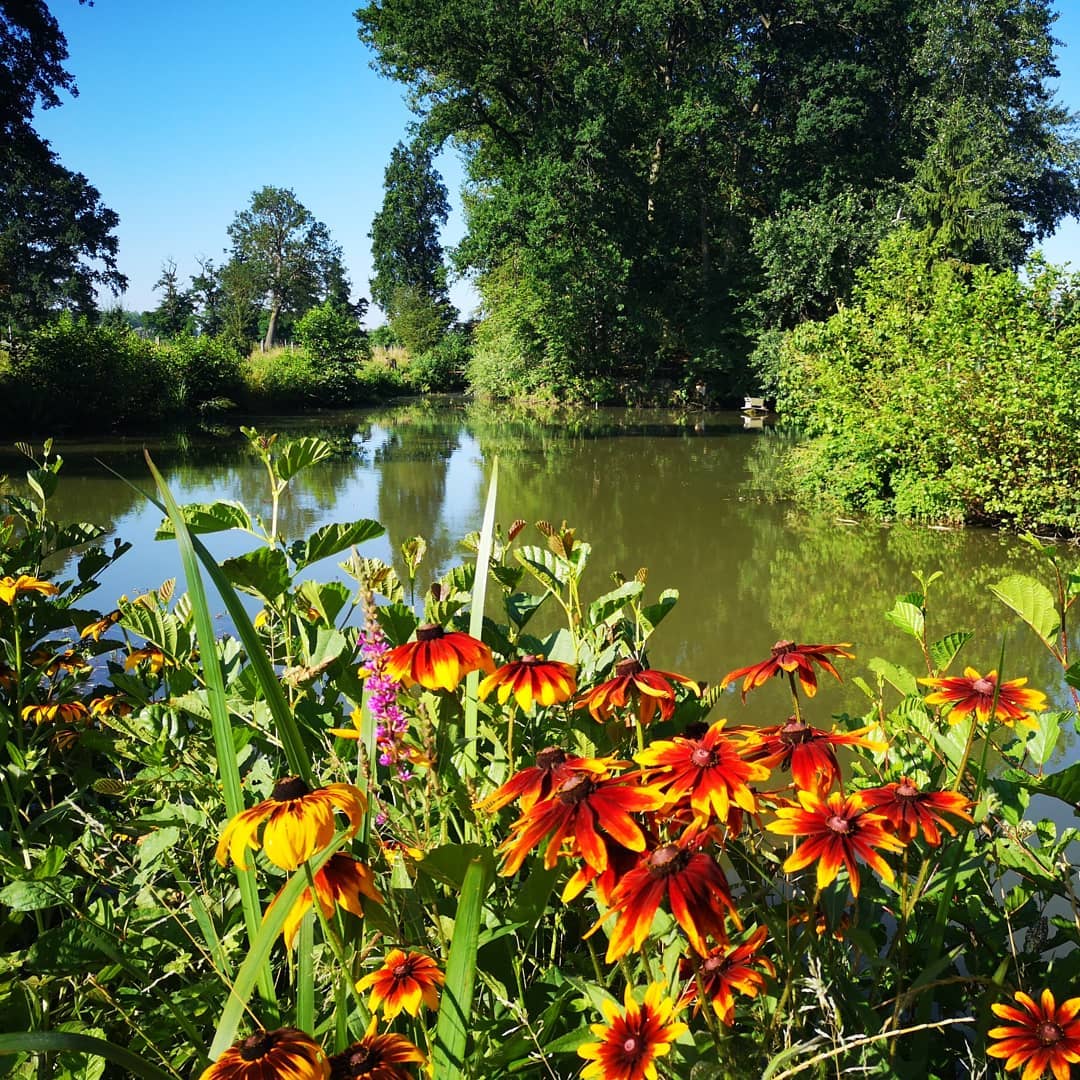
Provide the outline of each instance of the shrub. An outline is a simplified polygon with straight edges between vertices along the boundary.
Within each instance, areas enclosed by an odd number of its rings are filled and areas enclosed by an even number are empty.
[[[464,389],[466,369],[470,359],[471,351],[469,336],[463,331],[451,331],[437,344],[410,361],[405,372],[406,379],[410,387],[421,392],[454,392]]]
[[[297,340],[313,359],[323,364],[339,364],[347,367],[371,354],[367,338],[354,313],[345,305],[330,300],[312,308],[296,323],[295,332]]]
[[[242,359],[229,342],[222,338],[203,336],[182,335],[168,344],[159,347],[165,362],[177,383],[175,393],[180,403],[187,409],[198,408],[211,401],[236,398],[243,386]]]

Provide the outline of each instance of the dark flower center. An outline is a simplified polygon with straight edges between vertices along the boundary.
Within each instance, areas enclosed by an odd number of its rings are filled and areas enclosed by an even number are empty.
[[[1047,1021],[1038,1025],[1035,1030],[1036,1037],[1043,1046],[1051,1046],[1064,1039],[1064,1031],[1058,1024]]]
[[[982,678],[975,680],[972,684],[972,690],[977,694],[983,696],[990,696],[994,693],[996,686],[995,682],[987,678]]]
[[[248,1037],[239,1044],[240,1057],[245,1061],[256,1061],[268,1055],[277,1041],[277,1033],[263,1030]]]
[[[634,1036],[629,1036],[623,1041],[622,1048],[625,1054],[630,1055],[635,1055],[638,1049],[638,1039]]]
[[[702,970],[706,973],[712,975],[728,966],[728,959],[722,956],[709,956],[701,965]]]
[[[698,747],[691,753],[690,758],[692,764],[697,768],[704,769],[712,767],[717,764],[718,757],[715,750],[710,750],[704,747]]]
[[[522,664],[530,665],[538,663],[542,661],[543,657],[533,654],[527,654],[522,656],[519,662]]]
[[[795,642],[788,640],[780,640],[775,643],[771,650],[772,657],[776,658],[797,648]]]
[[[853,824],[852,820],[839,814],[834,814],[826,819],[826,826],[832,831],[838,834],[845,835],[853,832]]]
[[[615,666],[615,677],[620,678],[629,677],[641,673],[644,669],[637,659],[627,658],[617,662]]]
[[[301,778],[293,776],[280,779],[275,785],[270,797],[275,801],[284,802],[302,798],[312,791]]]
[[[361,1075],[362,1071],[367,1070],[373,1065],[377,1063],[378,1055],[370,1046],[359,1045],[348,1054],[347,1060],[350,1071],[349,1075]]]
[[[792,717],[779,730],[779,738],[782,743],[789,746],[797,746],[811,741],[814,737],[813,730],[810,726],[799,721]]]
[[[419,627],[416,637],[418,643],[439,639],[444,636],[444,630],[440,625],[433,623],[428,623]]]
[[[894,792],[895,799],[914,799],[920,794],[918,789],[909,779],[904,779],[898,785]]]
[[[403,979],[411,975],[412,969],[411,963],[407,962],[400,963],[393,970],[393,975],[395,979]]]
[[[556,791],[556,795],[565,805],[572,806],[579,804],[596,790],[596,784],[586,775],[577,775],[571,777],[559,785]]]
[[[675,874],[682,870],[689,860],[689,853],[685,851],[676,845],[666,845],[650,853],[647,859],[648,868],[653,875],[659,877]]]
[[[560,747],[552,746],[545,748],[538,753],[535,760],[536,767],[545,772],[549,772],[553,771],[566,762],[566,752]]]

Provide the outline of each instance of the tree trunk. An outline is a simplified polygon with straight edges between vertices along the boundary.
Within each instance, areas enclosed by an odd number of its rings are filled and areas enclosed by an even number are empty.
[[[267,332],[263,344],[263,352],[270,350],[273,346],[277,322],[280,310],[280,302],[275,300],[271,306]]]

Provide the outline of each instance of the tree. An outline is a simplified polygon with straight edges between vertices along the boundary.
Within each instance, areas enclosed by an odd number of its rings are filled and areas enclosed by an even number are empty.
[[[221,270],[216,267],[212,259],[202,257],[198,259],[199,273],[191,276],[191,284],[188,291],[193,301],[196,321],[201,333],[210,336],[215,336],[222,332],[224,324],[224,309],[225,299]]]
[[[162,299],[157,308],[147,314],[147,324],[153,332],[166,337],[175,337],[189,330],[191,319],[195,311],[195,300],[190,290],[179,289],[176,262],[169,258],[163,265],[161,274],[153,289],[163,291]]]
[[[291,190],[267,186],[253,193],[249,208],[238,213],[228,230],[232,243],[232,261],[241,263],[261,292],[269,314],[263,348],[271,348],[283,311],[298,317],[326,297],[332,287],[340,290],[343,274],[340,248],[331,241],[327,227],[316,219],[298,200]]]

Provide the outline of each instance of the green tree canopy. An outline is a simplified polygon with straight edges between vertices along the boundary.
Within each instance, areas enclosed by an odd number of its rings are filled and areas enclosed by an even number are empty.
[[[156,309],[147,313],[146,322],[151,331],[166,337],[175,337],[189,330],[196,305],[195,298],[190,290],[180,288],[175,260],[169,259],[163,264],[161,274],[153,288],[162,292],[161,301]]]

